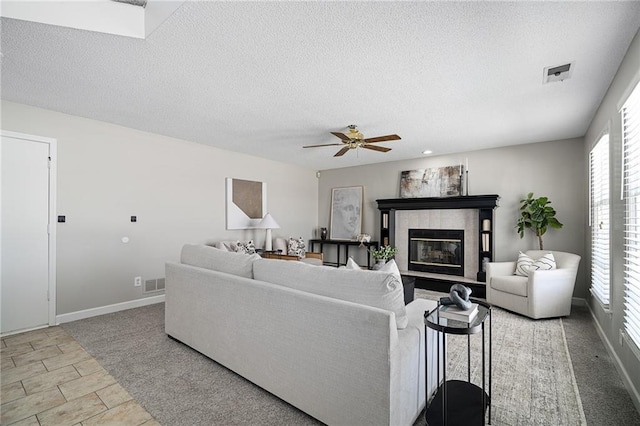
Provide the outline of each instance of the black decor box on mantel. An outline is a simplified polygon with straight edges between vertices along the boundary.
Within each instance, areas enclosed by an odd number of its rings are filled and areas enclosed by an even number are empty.
[[[474,209],[478,211],[478,227],[479,231],[477,256],[478,260],[478,266],[477,277],[478,285],[469,285],[474,291],[474,296],[484,297],[485,290],[483,284],[486,280],[486,274],[484,268],[487,262],[493,261],[494,238],[493,232],[494,228],[494,210],[499,204],[499,194],[484,195],[412,198],[378,199],[377,203],[380,214],[380,241],[384,244],[395,246],[396,210],[434,210],[457,209]],[[441,280],[416,276],[416,287],[445,291],[456,282],[454,278]],[[464,284],[469,286],[468,280],[461,280]]]

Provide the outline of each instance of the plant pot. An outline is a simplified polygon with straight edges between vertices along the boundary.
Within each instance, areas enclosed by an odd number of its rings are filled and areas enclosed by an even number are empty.
[[[376,261],[374,265],[373,264],[373,268],[374,270],[378,270],[380,269],[385,265],[386,261],[385,259],[376,259]]]

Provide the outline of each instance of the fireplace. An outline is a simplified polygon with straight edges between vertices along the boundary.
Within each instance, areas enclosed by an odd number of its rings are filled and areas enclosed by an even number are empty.
[[[416,271],[429,272],[441,274],[464,276],[464,230],[432,229],[409,229],[409,256],[408,269]]]

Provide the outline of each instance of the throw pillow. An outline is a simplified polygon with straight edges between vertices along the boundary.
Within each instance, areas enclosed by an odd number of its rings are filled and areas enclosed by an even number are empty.
[[[401,275],[397,265],[394,259],[392,259],[387,262],[381,267],[375,271],[379,272],[383,272],[392,273],[401,283],[402,281]],[[345,267],[349,269],[359,270],[362,269],[350,256]]]
[[[514,275],[524,276],[528,276],[529,269],[533,263],[533,259],[529,256],[521,252],[519,252],[518,258]]]
[[[239,241],[238,240],[236,244],[237,246],[237,252],[245,254],[256,254],[255,247],[253,240],[249,240],[247,243],[243,243]]]
[[[552,252],[548,252],[538,259],[534,261],[529,271],[544,270],[551,270],[556,269],[556,263]]]
[[[543,256],[536,260],[525,254],[520,251],[518,258],[516,266],[515,275],[524,276],[528,277],[531,271],[542,270],[549,270],[556,269],[556,263],[552,253],[547,253],[543,255]]]
[[[288,255],[296,255],[301,258],[305,256],[306,250],[305,244],[302,237],[296,240],[291,237],[289,239],[288,247],[287,251]]]
[[[398,267],[394,259],[391,259],[382,266],[378,271],[387,272],[394,274],[401,283],[403,281],[402,280],[400,272]]]
[[[236,242],[228,241],[221,241],[217,243],[216,242],[215,247],[219,249],[231,252],[236,252],[238,247]]]
[[[348,269],[360,270],[361,268],[350,256],[347,262],[346,267]]]

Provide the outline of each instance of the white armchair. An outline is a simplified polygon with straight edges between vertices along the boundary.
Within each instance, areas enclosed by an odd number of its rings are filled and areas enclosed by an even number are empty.
[[[566,316],[570,314],[572,297],[578,268],[581,257],[575,254],[557,251],[551,251],[556,261],[557,269],[547,270],[531,271],[528,277],[524,276],[514,275],[516,262],[491,262],[487,264],[486,275],[486,296],[489,303],[535,319],[544,318]],[[549,250],[531,250],[524,253],[534,259],[538,259]]]

